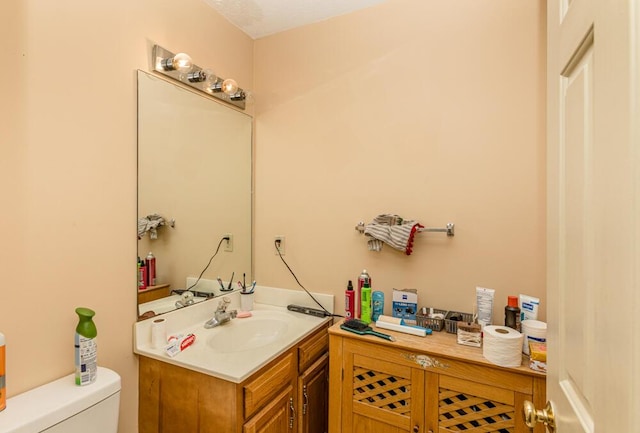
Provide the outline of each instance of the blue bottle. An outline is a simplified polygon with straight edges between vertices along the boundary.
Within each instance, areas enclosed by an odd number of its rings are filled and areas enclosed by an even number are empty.
[[[377,321],[379,316],[383,315],[384,309],[384,293],[380,291],[374,291],[372,295],[372,321]]]

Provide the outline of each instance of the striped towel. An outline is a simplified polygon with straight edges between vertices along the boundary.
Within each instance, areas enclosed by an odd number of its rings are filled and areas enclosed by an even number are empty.
[[[407,255],[412,254],[414,236],[416,231],[424,226],[413,220],[405,220],[400,216],[393,214],[382,214],[375,217],[373,221],[365,226],[364,234],[370,238],[368,242],[370,251],[381,251],[383,242],[398,250],[402,251]]]
[[[157,239],[158,236],[157,231],[158,228],[165,225],[165,219],[158,214],[152,214],[142,218],[138,218],[137,226],[138,230],[138,240],[142,239],[147,232],[149,232],[150,239]]]

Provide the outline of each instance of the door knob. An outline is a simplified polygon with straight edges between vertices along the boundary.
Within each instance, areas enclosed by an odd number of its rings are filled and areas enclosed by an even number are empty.
[[[530,428],[534,428],[538,422],[542,423],[547,426],[550,433],[555,433],[555,419],[553,407],[550,401],[548,401],[544,409],[537,411],[534,405],[531,401],[526,400],[524,403],[523,409],[525,424]]]

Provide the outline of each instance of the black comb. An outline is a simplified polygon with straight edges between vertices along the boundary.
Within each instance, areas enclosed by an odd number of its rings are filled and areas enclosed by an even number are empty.
[[[372,335],[391,341],[395,341],[395,338],[393,336],[375,331],[369,326],[366,323],[356,319],[347,319],[344,323],[340,325],[341,329],[361,335]]]

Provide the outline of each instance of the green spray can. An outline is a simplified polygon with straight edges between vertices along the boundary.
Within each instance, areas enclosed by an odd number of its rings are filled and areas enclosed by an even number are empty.
[[[79,317],[79,321],[75,333],[75,381],[76,385],[83,386],[95,382],[97,375],[97,329],[92,319],[95,315],[95,312],[89,308],[79,307],[75,311]]]

